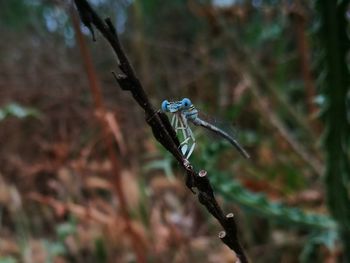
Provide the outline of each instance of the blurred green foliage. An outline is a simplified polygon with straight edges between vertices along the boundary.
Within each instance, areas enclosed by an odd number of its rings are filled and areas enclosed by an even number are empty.
[[[321,85],[326,102],[323,108],[323,118],[326,124],[324,138],[324,144],[326,152],[326,165],[325,182],[328,200],[328,205],[331,212],[340,225],[340,234],[343,240],[344,250],[345,255],[344,262],[350,261],[350,198],[349,194],[350,178],[350,161],[349,156],[350,150],[350,135],[349,104],[350,80],[348,54],[349,54],[350,42],[348,32],[349,25],[348,23],[349,1],[342,0],[337,2],[328,2],[318,1],[317,7],[322,18],[320,22],[319,34],[323,44],[323,55],[321,58],[323,63],[319,65],[325,76],[324,81]]]
[[[10,257],[0,257],[0,263],[16,263],[17,262],[14,258]]]
[[[16,103],[10,103],[0,109],[0,121],[10,117],[14,117],[22,119],[24,118],[31,117],[39,118],[41,115],[41,113],[37,110],[33,108],[29,107],[24,107]]]

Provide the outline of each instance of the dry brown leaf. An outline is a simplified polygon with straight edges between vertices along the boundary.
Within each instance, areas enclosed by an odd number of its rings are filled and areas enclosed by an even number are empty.
[[[22,199],[20,194],[18,190],[15,186],[11,186],[9,187],[10,197],[10,205],[9,207],[12,212],[15,212],[21,209],[22,207]]]
[[[65,258],[61,256],[57,256],[53,259],[53,263],[67,263],[66,259],[63,259]]]
[[[14,212],[18,211],[22,206],[22,199],[20,194],[15,186],[7,184],[0,174],[0,204]]]
[[[104,225],[103,229],[104,233],[104,237],[108,240],[109,240],[109,244],[116,246],[126,246],[127,244],[127,235],[123,234],[125,233],[126,225],[125,221],[121,216],[117,215],[114,218],[114,220],[105,225]]]
[[[162,176],[153,177],[150,183],[150,187],[155,195],[161,194],[164,191],[174,191],[181,196],[186,194],[187,192],[183,184],[184,183],[177,179],[173,180],[170,180],[162,175]]]
[[[267,166],[272,165],[275,159],[275,158],[274,154],[272,150],[269,146],[265,144],[261,144],[261,145],[258,150],[259,163],[265,165],[263,166]]]
[[[48,259],[48,254],[44,245],[41,241],[35,240],[30,240],[29,243],[29,253],[25,253],[25,255],[26,255],[24,259],[25,263],[29,263],[33,262],[40,263],[46,263]],[[28,258],[27,256],[28,254]]]
[[[322,203],[324,200],[324,196],[319,190],[307,189],[292,196],[288,198],[288,204],[291,205],[303,204],[307,203],[309,204]]]
[[[192,238],[190,241],[191,250],[206,251],[209,246],[210,248],[210,239],[206,237],[200,236],[202,237]]]
[[[156,254],[160,254],[164,253],[168,249],[169,243],[169,241],[171,237],[171,232],[169,228],[163,223],[162,216],[161,208],[159,205],[155,205],[150,216],[151,232],[152,232],[153,242],[153,247],[154,251]]]
[[[120,127],[113,114],[114,113],[108,112],[106,112],[105,117],[105,119],[109,127],[112,132],[117,143],[119,147],[121,154],[124,155],[126,154],[126,148],[124,143],[124,139],[120,129]]]
[[[96,189],[100,189],[108,191],[110,191],[114,188],[113,187],[110,182],[105,179],[99,177],[93,176],[92,177],[88,177],[85,181],[85,185],[87,188]]]
[[[64,242],[66,246],[71,254],[76,255],[79,253],[80,245],[80,241],[78,245],[78,241],[74,236],[70,235],[68,236],[67,236]]]
[[[221,249],[220,249],[215,253],[210,254],[209,258],[209,262],[212,263],[240,263],[240,261],[236,254],[235,254],[233,250],[222,244]]]
[[[145,249],[147,249],[149,243],[146,231],[145,226],[138,221],[133,220],[132,222],[131,220],[131,226],[134,232],[137,236],[139,239],[139,243],[143,245],[141,246]]]
[[[155,145],[155,140],[150,137],[146,137],[143,143],[144,149],[145,147],[145,152],[146,152],[151,155],[158,153],[159,151],[156,144]]]
[[[106,159],[102,161],[93,160],[88,162],[85,167],[87,169],[91,172],[94,173],[105,173],[111,171],[112,167],[110,160]]]
[[[19,253],[20,253],[20,249],[17,243],[13,240],[2,238],[0,240],[0,255],[15,255]]]
[[[43,150],[56,161],[60,162],[67,159],[69,155],[70,151],[70,144],[66,142],[51,142],[49,143],[41,143],[42,150]]]
[[[57,171],[58,179],[64,187],[67,193],[75,196],[79,194],[78,184],[77,179],[75,175],[71,170],[65,167],[62,167]]]
[[[127,207],[132,210],[137,208],[139,205],[140,196],[140,192],[138,182],[136,176],[132,174],[130,170],[124,170],[121,172],[122,182],[122,187],[124,191],[127,204]]]
[[[235,86],[233,90],[234,90],[233,95],[233,102],[237,103],[242,100],[241,99],[245,92],[247,92],[248,88],[246,81],[241,81]]]
[[[9,203],[10,205],[11,195],[9,189],[9,185],[8,185],[0,174],[0,204],[7,206]]]
[[[31,199],[50,206],[57,211],[67,211],[74,214],[76,216],[81,220],[92,220],[102,224],[110,224],[115,218],[115,214],[110,214],[104,213],[95,208],[91,206],[87,207],[70,202],[66,203],[61,202],[53,198],[41,195],[37,193],[32,193],[27,196]]]

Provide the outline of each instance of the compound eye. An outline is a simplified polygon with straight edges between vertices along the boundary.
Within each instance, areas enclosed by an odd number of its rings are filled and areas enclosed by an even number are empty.
[[[192,104],[190,99],[186,98],[182,99],[182,105],[185,107],[190,107]]]
[[[163,110],[164,112],[168,111],[168,107],[169,103],[167,100],[164,100],[161,105],[162,112]]]

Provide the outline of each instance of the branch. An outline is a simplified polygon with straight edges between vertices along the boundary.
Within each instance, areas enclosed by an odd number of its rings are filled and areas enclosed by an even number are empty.
[[[93,34],[92,24],[96,27],[106,39],[114,50],[118,60],[118,66],[122,73],[118,75],[113,73],[122,90],[130,91],[136,102],[144,109],[146,121],[151,128],[154,136],[176,159],[186,172],[186,185],[192,192],[195,187],[198,191],[198,199],[201,204],[205,206],[208,211],[219,221],[225,232],[224,239],[220,233],[221,240],[232,249],[239,258],[242,263],[247,263],[248,261],[238,239],[238,230],[232,213],[225,216],[222,210],[216,201],[213,190],[205,170],[196,171],[188,160],[184,158],[179,149],[180,144],[175,132],[170,123],[168,117],[162,112],[153,108],[141,84],[129,62],[122,48],[116,31],[109,17],[103,21],[95,12],[86,0],[74,0],[80,15],[81,20],[90,30]]]

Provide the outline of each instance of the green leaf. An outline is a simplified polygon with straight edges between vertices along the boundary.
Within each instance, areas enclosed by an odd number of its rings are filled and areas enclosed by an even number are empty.
[[[338,231],[322,231],[320,232],[316,231],[310,235],[304,247],[301,255],[300,256],[300,261],[303,263],[312,262],[316,262],[315,258],[317,254],[318,247],[322,245],[326,246],[329,250],[333,250],[335,248],[336,244],[336,243],[339,239],[337,232]]]
[[[10,103],[0,109],[0,121],[1,121],[9,117],[14,117],[22,119],[25,118],[30,117],[39,118],[41,115],[41,113],[37,110],[33,108],[29,107],[25,107],[20,105],[16,103]]]
[[[16,263],[18,262],[15,258],[11,257],[0,257],[0,263]]]
[[[163,158],[165,159],[158,160],[154,160],[150,162],[143,166],[144,171],[147,172],[154,170],[163,170],[165,174],[168,178],[172,178],[174,177],[171,166],[172,160],[173,159],[167,158]]]
[[[45,247],[49,254],[51,258],[60,255],[65,255],[67,251],[66,250],[64,243],[60,242],[54,242],[44,241]]]
[[[64,240],[67,236],[72,235],[76,233],[76,227],[75,223],[69,222],[65,222],[67,223],[63,223],[57,226],[56,230],[57,234],[61,240]]]
[[[235,202],[260,216],[269,218],[279,223],[282,223],[309,230],[322,229],[333,230],[337,228],[337,224],[329,216],[306,212],[296,208],[289,207],[277,202],[270,202],[263,194],[259,193],[260,194],[253,193],[246,189],[236,181],[231,179],[227,174],[220,172],[212,172],[208,172],[212,182],[215,186],[216,191],[222,195],[226,200]]]

